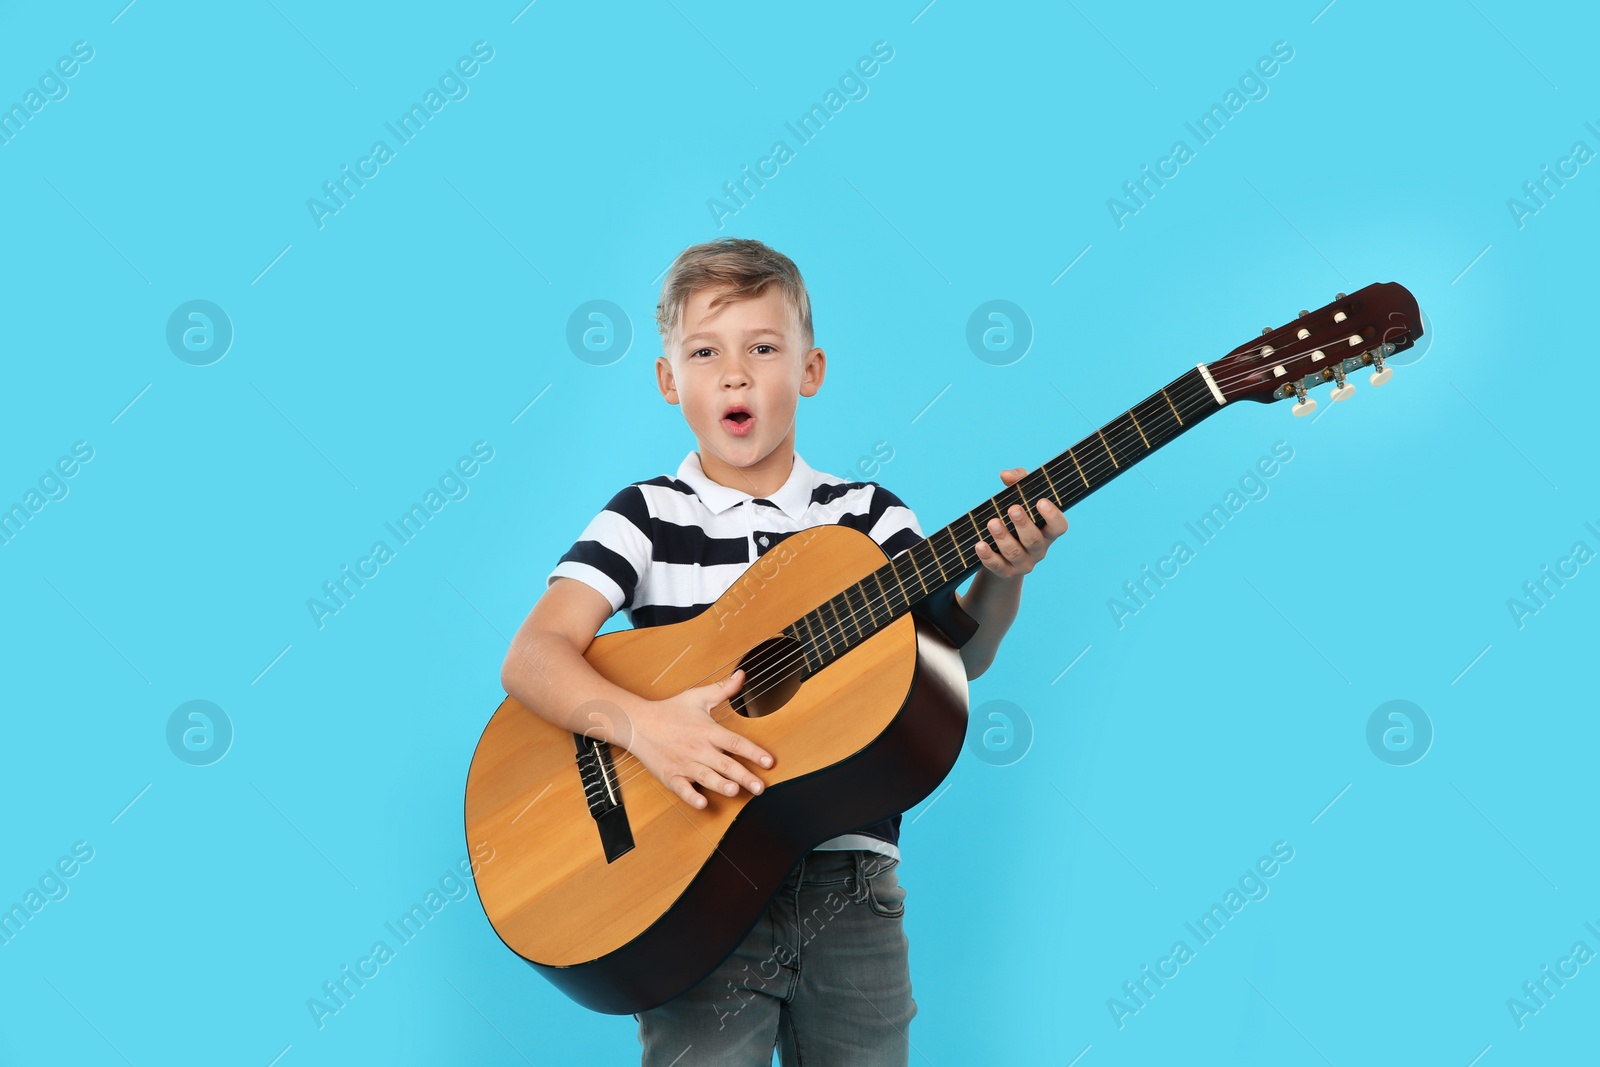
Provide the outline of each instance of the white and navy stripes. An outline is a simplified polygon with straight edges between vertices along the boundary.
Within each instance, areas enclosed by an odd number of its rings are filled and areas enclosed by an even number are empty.
[[[672,623],[697,616],[738,580],[759,556],[795,532],[820,525],[841,524],[869,535],[891,558],[917,544],[923,535],[915,515],[896,495],[874,482],[847,481],[813,469],[795,452],[789,478],[777,492],[764,499],[711,480],[702,469],[698,452],[690,451],[673,477],[664,476],[624,486],[593,519],[546,578],[572,577],[596,589],[637,628]],[[824,849],[865,848],[898,858],[899,814],[890,819],[822,843]]]

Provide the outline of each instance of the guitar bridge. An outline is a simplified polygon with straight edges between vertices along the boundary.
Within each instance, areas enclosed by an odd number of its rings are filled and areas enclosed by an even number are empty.
[[[588,736],[573,734],[577,749],[577,764],[590,814],[595,820],[607,862],[613,862],[634,848],[635,844],[622,800],[609,744]]]

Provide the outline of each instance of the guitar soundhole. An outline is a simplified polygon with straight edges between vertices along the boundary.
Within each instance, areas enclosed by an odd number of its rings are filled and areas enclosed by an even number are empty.
[[[730,699],[730,704],[738,714],[753,718],[771,714],[784,706],[801,687],[805,662],[800,644],[792,638],[781,635],[762,642],[747,652],[738,665],[746,672],[739,692]]]

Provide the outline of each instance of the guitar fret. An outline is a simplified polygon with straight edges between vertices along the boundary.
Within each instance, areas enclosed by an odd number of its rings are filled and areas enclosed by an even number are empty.
[[[855,640],[852,644],[864,637],[867,631],[863,627],[855,604],[850,596],[853,587],[843,591],[839,596],[844,600],[848,613],[848,624],[855,630]]]
[[[1103,431],[1097,430],[1096,432],[1099,437],[1101,442],[1112,462],[1114,468],[1119,469],[1120,467],[1112,450],[1104,435]]]
[[[1183,420],[1176,407],[1173,403],[1165,388],[1162,388],[1161,392],[1178,423],[1181,428],[1183,425]]]
[[[908,608],[911,602],[909,595],[907,594],[900,576],[898,567],[891,560],[890,569],[895,578],[901,594],[902,599]]]
[[[1128,411],[1129,417],[1148,451],[1151,448],[1150,444],[1138,422],[1134,414],[1133,408]]]
[[[851,644],[849,630],[852,619],[847,598],[845,605],[846,611],[842,615],[838,609],[839,601],[844,597],[844,593],[836,596],[829,601],[833,606],[835,616],[839,621],[840,632],[847,651]]]
[[[1076,456],[1073,448],[1068,448],[1066,453],[1072,460],[1074,465],[1078,472],[1086,490],[1091,488],[1090,484]]]
[[[1000,495],[1013,495],[1017,498],[1013,503],[1017,506],[1021,507],[1024,512],[1025,517],[1032,519],[1036,517],[1030,507],[1022,489],[1024,478],[1015,483]],[[1014,520],[1011,520],[1008,528],[1015,535]],[[1009,519],[1009,504],[1005,510],[1007,514],[1006,518]]]
[[[819,652],[820,657],[823,652],[823,644],[826,643],[828,656],[831,658],[834,653],[831,639],[819,607],[807,616],[808,620],[814,617],[814,621],[808,625],[813,634],[813,641]],[[815,636],[817,632],[821,633],[822,640],[818,642]]]
[[[793,624],[782,631],[799,645],[804,659],[806,673],[814,673],[816,669],[820,669],[820,661],[815,669],[812,665],[812,658],[809,643],[800,633],[800,628],[804,623],[804,616]]]
[[[917,583],[921,591],[925,594],[931,591],[927,585],[926,580],[922,575],[920,567],[915,557],[917,550],[922,545],[918,544],[905,554],[909,558],[917,577]]]
[[[843,634],[843,627],[836,610],[831,600],[823,606],[828,608],[834,615],[835,622],[838,626],[842,638]],[[837,653],[833,646],[832,629],[825,629],[825,634],[827,635],[831,653],[832,651],[837,657]]]
[[[805,625],[808,638],[807,647],[815,651],[818,669],[825,665],[824,654],[820,643],[816,640],[814,626],[812,622],[812,613],[807,613],[802,620]]]
[[[846,604],[850,611],[852,621],[859,637],[864,633],[856,607],[851,598],[851,592],[860,589],[859,585],[845,589],[843,594]],[[868,608],[869,620],[870,618],[870,606],[865,603],[866,599],[864,591],[861,591],[861,596],[864,606]]]
[[[1048,464],[1043,464],[1039,469],[1043,473],[1051,492],[1051,499],[1056,502],[1058,507],[1064,506],[1064,498],[1054,484],[1052,479],[1049,473]]]
[[[983,540],[984,535],[987,531],[987,520],[982,524],[978,523],[976,517],[973,513],[969,513],[966,517],[973,528],[974,536],[977,540]],[[998,508],[991,499],[990,503],[998,512]]]

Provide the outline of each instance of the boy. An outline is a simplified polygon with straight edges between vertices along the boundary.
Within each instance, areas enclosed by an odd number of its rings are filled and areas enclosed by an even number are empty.
[[[617,610],[626,610],[634,627],[676,622],[702,612],[777,540],[813,525],[841,522],[869,535],[892,557],[921,541],[917,518],[896,496],[874,482],[849,482],[811,469],[794,449],[798,397],[815,395],[824,380],[825,353],[814,345],[809,297],[793,261],[755,240],[725,238],[682,251],[667,274],[657,315],[664,353],[656,362],[657,385],[666,402],[680,406],[697,443],[675,474],[632,484],[617,493],[550,573],[546,591],[517,634],[502,669],[505,691],[555,725],[627,747],[657,780],[693,808],[707,805],[699,789],[759,794],[764,784],[747,763],[771,768],[775,756],[712,719],[711,710],[739,691],[743,673],[658,701],[644,700],[600,677],[582,657],[601,625]],[[899,816],[825,840],[800,861],[738,949],[698,985],[663,1005],[637,1015],[644,1064],[770,1065],[775,1044],[784,1064],[906,1064],[908,1023],[915,1013],[902,920],[904,891],[896,879]],[[1016,537],[996,518],[977,550],[984,565],[958,602],[979,628],[960,650],[969,679],[984,672],[1018,609],[1022,579],[1068,525],[1052,501],[1040,500],[1041,530],[1018,505],[1010,509]],[[613,732],[577,710],[596,698],[621,708],[627,728]],[[1027,473],[1017,467],[1000,475],[1008,486]],[[812,929],[812,915],[829,915],[827,927]]]

